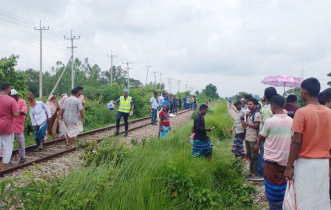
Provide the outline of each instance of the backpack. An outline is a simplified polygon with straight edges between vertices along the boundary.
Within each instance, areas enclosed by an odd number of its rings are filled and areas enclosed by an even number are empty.
[[[252,113],[251,117],[252,116],[253,123],[255,123],[255,117],[256,113],[261,113],[257,110],[256,110]],[[247,120],[248,122],[248,118],[246,118]]]

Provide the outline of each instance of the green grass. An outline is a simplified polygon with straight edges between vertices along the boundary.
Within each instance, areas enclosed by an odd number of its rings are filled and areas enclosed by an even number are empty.
[[[231,138],[227,132],[231,126],[233,121],[227,112],[226,103],[219,103],[212,106],[211,112],[205,118],[207,126],[215,126],[216,128],[210,136],[214,145],[212,161],[208,162],[205,158],[193,158],[190,154],[192,146],[188,142],[188,138],[191,134],[192,121],[170,132],[167,138],[159,140],[153,137],[149,142],[128,148],[117,139],[107,139],[99,145],[93,144],[85,145],[86,154],[84,155],[85,165],[72,170],[66,178],[57,179],[48,184],[48,190],[42,194],[38,190],[39,185],[34,183],[29,191],[29,196],[23,200],[30,209],[135,209],[139,210],[149,209],[253,209],[250,194],[255,190],[250,186],[244,186],[244,174],[242,174],[243,166],[240,160],[235,160],[230,150]]]

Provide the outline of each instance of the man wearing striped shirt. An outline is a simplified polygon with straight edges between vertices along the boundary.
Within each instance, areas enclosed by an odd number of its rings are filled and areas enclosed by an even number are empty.
[[[281,210],[283,203],[286,187],[286,179],[284,173],[286,169],[289,153],[292,135],[291,127],[292,125],[293,119],[283,112],[285,101],[283,97],[279,95],[274,95],[271,100],[271,109],[273,113],[273,117],[266,120],[260,133],[259,139],[254,149],[254,150],[258,151],[261,142],[265,142],[264,147],[264,180],[266,193],[270,209]]]

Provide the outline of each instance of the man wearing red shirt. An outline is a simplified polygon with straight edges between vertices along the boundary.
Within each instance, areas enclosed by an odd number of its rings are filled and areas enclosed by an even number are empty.
[[[16,90],[12,88],[11,93],[11,97],[15,99],[17,103],[20,116],[16,118],[14,118],[14,137],[19,147],[19,151],[20,159],[19,163],[21,164],[25,163],[25,146],[24,127],[24,123],[26,118],[27,110],[27,106],[26,101],[18,97],[18,94]]]
[[[17,104],[15,100],[8,95],[11,93],[10,84],[4,82],[1,84],[0,101],[0,148],[2,145],[3,149],[3,155],[1,168],[0,170],[5,170],[7,165],[9,164],[12,154],[13,147],[14,133],[14,127],[13,118],[19,116],[19,112]]]

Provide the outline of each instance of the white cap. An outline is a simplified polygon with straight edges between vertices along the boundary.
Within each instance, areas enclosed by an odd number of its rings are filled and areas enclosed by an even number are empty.
[[[11,89],[11,93],[10,94],[11,96],[19,94],[18,93],[15,89]]]

